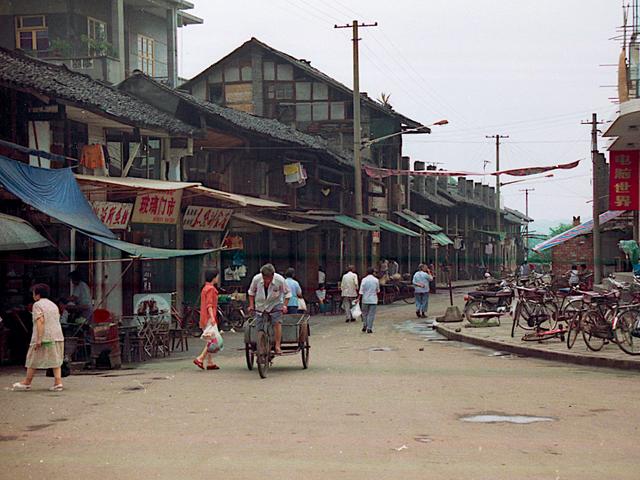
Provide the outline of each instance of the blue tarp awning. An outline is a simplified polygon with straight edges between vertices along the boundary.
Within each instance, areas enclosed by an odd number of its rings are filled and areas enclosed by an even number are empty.
[[[0,155],[0,182],[4,188],[27,204],[73,228],[106,238],[115,238],[115,236],[97,217],[78,185],[71,169],[48,169],[31,166]]]
[[[0,155],[0,185],[27,204],[42,212],[87,235],[96,241],[129,254],[134,257],[150,259],[166,259],[211,253],[218,249],[194,250],[182,250],[166,249],[137,245],[117,239],[115,234],[108,229],[96,215],[80,189],[71,169],[48,169],[31,166]]]

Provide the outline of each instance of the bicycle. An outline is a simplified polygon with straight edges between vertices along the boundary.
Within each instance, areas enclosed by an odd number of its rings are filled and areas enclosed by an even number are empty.
[[[514,338],[516,326],[525,330],[535,331],[537,335],[524,334],[529,336],[524,340],[542,340],[540,332],[549,332],[549,336],[554,336],[562,334],[556,328],[558,321],[558,308],[546,289],[534,288],[527,288],[518,286],[516,289],[518,293],[518,301],[514,313],[511,334]]]

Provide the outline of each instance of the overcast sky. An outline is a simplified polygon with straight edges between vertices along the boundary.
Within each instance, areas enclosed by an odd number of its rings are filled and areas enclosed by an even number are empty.
[[[184,27],[180,32],[180,76],[190,78],[252,37],[299,58],[309,59],[312,65],[351,87],[352,83],[351,31],[333,29],[335,23],[348,23],[355,19],[371,23],[377,21],[379,26],[361,30],[361,90],[378,99],[380,92],[391,93],[391,104],[399,112],[427,125],[445,117],[451,124],[434,128],[432,135],[405,135],[405,152],[414,159],[438,163],[438,168],[482,171],[486,159],[492,162],[485,168],[494,169],[495,145],[485,135],[509,135],[501,151],[501,169],[583,160],[579,168],[555,174],[554,178],[502,187],[505,205],[525,211],[523,188],[536,188],[530,195],[529,214],[537,220],[537,229],[546,230],[548,224],[570,221],[573,214],[590,219],[590,127],[579,124],[596,111],[604,121],[612,118],[617,108],[607,99],[616,95],[616,89],[600,87],[616,84],[616,68],[598,66],[617,63],[620,44],[610,40],[622,22],[621,2],[614,0],[540,0],[533,2],[506,0],[397,0],[393,2],[377,0],[240,0],[229,2],[213,0],[192,0],[197,7],[191,12],[205,19],[204,25]]]

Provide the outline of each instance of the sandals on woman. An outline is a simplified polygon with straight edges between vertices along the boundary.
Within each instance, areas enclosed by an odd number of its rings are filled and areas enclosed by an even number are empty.
[[[213,364],[211,365],[207,365],[206,370],[219,370],[220,368],[217,364]]]
[[[60,392],[64,390],[63,384],[57,384],[49,388],[49,391],[54,392]]]
[[[203,370],[205,369],[203,362],[196,358],[196,359],[193,360],[193,363],[199,368]]]
[[[31,389],[31,385],[27,385],[20,382],[17,382],[12,385],[12,391],[30,391]]]

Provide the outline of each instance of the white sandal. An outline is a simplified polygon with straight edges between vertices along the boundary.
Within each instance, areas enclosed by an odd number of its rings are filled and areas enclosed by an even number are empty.
[[[12,391],[30,391],[31,389],[31,385],[26,385],[21,383],[21,382],[17,382],[12,385]]]
[[[61,384],[57,384],[59,385],[55,385],[49,388],[49,391],[56,392],[60,392],[64,390],[64,386]]]

